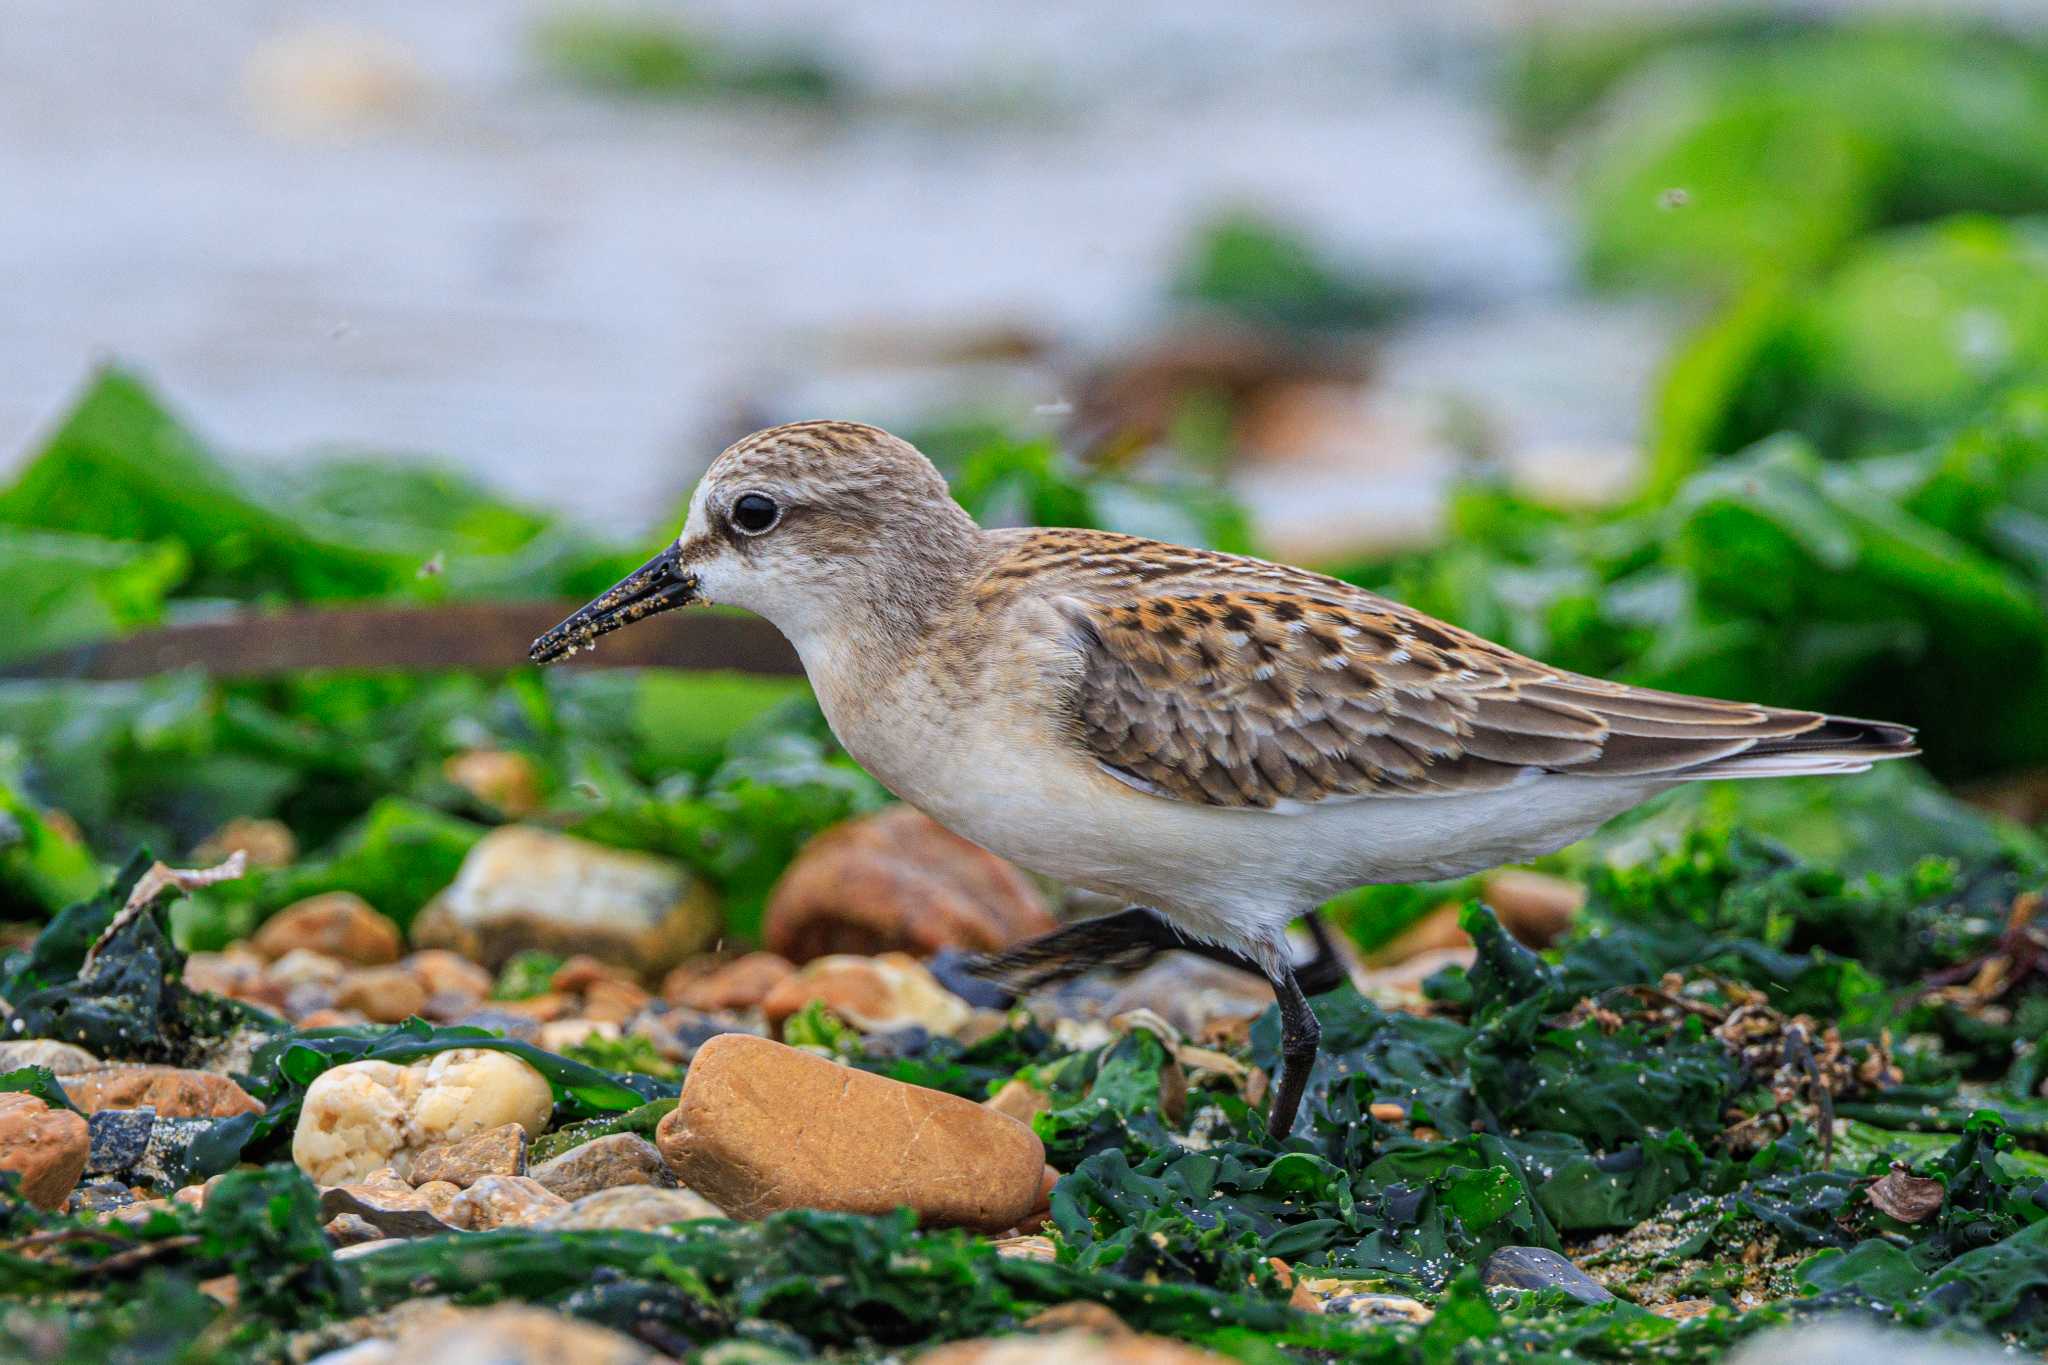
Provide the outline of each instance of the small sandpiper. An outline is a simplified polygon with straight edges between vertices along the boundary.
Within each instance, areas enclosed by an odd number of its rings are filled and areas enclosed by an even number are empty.
[[[892,792],[956,832],[1030,870],[1132,902],[1130,910],[1066,927],[981,962],[984,973],[1020,988],[1181,946],[1250,966],[1271,981],[1280,1009],[1284,1056],[1266,1121],[1276,1141],[1291,1130],[1320,1034],[1304,993],[1341,981],[1327,953],[1297,969],[1285,936],[1288,924],[1355,885],[1451,878],[1553,852],[1673,784],[1710,779],[1849,773],[1917,752],[1905,726],[1646,690],[1552,668],[1358,587],[1285,565],[1085,529],[983,529],[950,497],[944,478],[915,447],[871,425],[815,420],[760,431],[725,449],[697,486],[678,541],[533,644],[531,658],[547,663],[639,619],[696,602],[728,603],[762,614],[793,642],[838,742]]]

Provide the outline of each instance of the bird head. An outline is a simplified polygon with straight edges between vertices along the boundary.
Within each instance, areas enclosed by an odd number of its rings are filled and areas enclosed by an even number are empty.
[[[798,643],[833,631],[915,629],[928,620],[952,577],[975,559],[978,527],[951,498],[944,480],[929,460],[909,444],[878,428],[849,422],[811,421],[770,428],[740,440],[721,453],[698,483],[680,536],[638,569],[535,641],[529,657],[547,663],[593,643],[596,637],[659,613],[700,601],[747,608],[767,618]]]

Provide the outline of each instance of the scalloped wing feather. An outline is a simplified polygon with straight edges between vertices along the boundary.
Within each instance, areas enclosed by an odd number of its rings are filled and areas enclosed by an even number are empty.
[[[1556,670],[1341,581],[1265,562],[1092,532],[1027,532],[983,582],[984,603],[1021,592],[1049,601],[1068,627],[1075,656],[1065,704],[1073,737],[1112,775],[1144,793],[1214,806],[1296,810],[1339,799],[1452,795],[1491,790],[1547,773],[1603,778],[1691,778],[1843,770],[1911,752],[1911,731],[1899,727],[1647,690]]]

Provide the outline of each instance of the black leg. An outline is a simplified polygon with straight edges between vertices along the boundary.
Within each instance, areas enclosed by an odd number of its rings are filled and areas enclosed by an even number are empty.
[[[1320,1042],[1320,1025],[1305,996],[1295,970],[1281,964],[1268,974],[1275,991],[1280,1014],[1282,1059],[1267,1120],[1269,1133],[1275,1142],[1285,1139],[1292,1129]]]
[[[1310,911],[1302,918],[1317,950],[1312,960],[1293,969],[1296,981],[1304,993],[1311,996],[1323,994],[1349,982],[1350,975],[1346,960],[1336,944],[1331,931],[1318,912]]]

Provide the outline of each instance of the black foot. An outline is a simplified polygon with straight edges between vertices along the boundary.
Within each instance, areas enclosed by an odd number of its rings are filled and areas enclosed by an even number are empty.
[[[1270,974],[1280,1012],[1282,1059],[1267,1120],[1269,1133],[1275,1142],[1284,1140],[1293,1128],[1320,1042],[1320,1024],[1309,1005],[1296,971],[1285,966]]]

